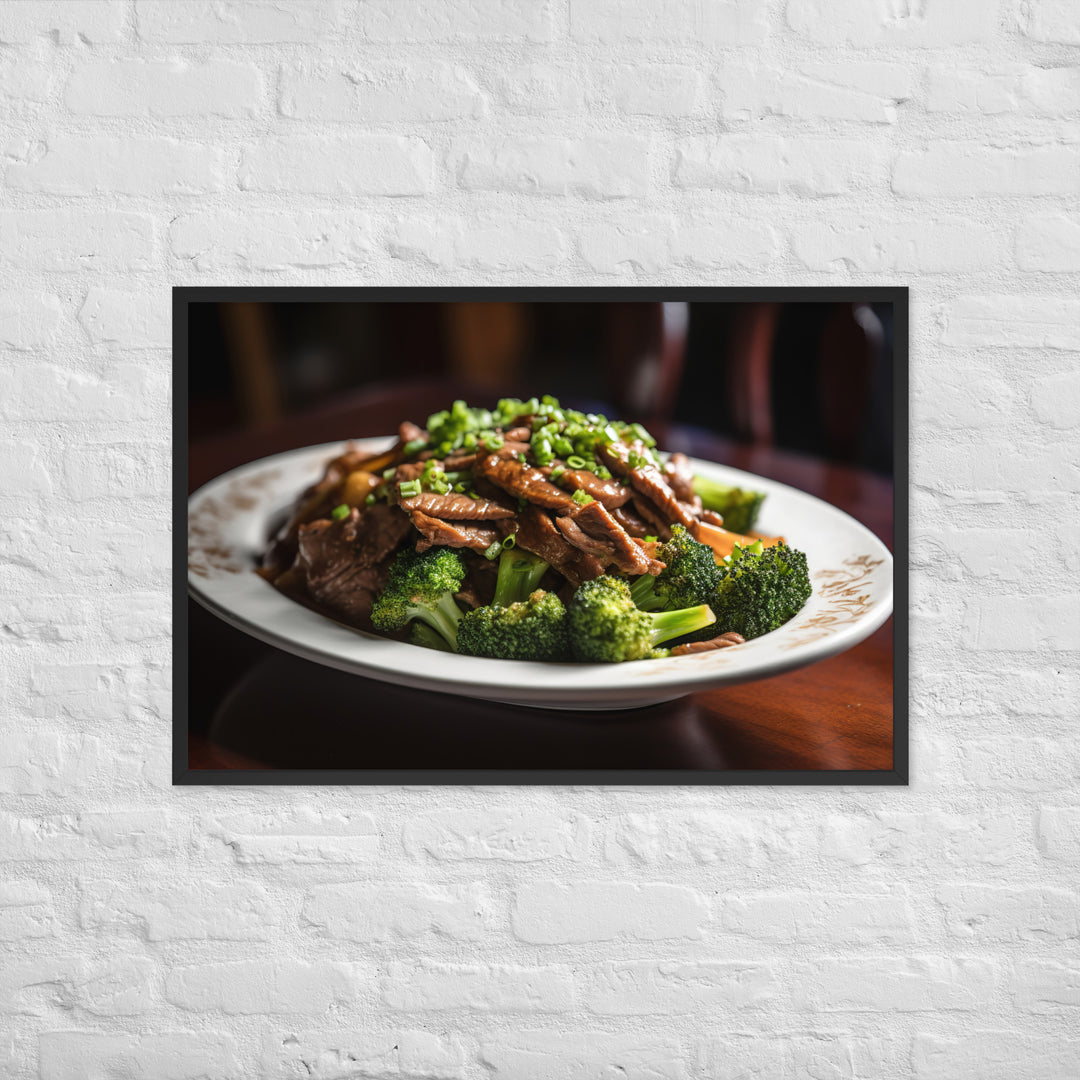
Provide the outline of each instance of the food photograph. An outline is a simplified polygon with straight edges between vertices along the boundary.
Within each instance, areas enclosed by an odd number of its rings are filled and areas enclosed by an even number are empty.
[[[893,565],[906,566],[907,293],[905,289],[444,290],[174,289],[177,588],[175,783],[907,783],[906,593]],[[186,537],[186,574],[180,574],[179,538]]]

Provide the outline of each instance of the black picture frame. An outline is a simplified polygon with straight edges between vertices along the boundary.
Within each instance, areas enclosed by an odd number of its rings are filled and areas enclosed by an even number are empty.
[[[872,785],[901,786],[909,783],[909,325],[908,288],[900,286],[730,287],[207,287],[172,288],[173,346],[173,723],[173,785],[365,785],[380,784],[545,785]],[[618,302],[702,301],[723,302],[876,302],[893,304],[894,562],[893,768],[889,770],[816,770],[548,769],[526,770],[482,769],[304,769],[214,770],[189,768],[187,568],[188,436],[188,306],[193,303],[252,302],[414,302],[421,301]]]

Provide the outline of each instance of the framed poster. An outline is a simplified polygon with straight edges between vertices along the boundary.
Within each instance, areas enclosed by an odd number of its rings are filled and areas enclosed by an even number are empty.
[[[233,289],[175,289],[175,783],[365,783],[900,784],[907,783],[907,289]]]

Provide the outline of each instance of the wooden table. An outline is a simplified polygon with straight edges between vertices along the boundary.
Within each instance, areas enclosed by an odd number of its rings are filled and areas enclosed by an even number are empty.
[[[599,714],[526,709],[401,688],[339,672],[291,656],[236,632],[189,600],[189,766],[194,769],[469,769],[890,770],[893,765],[893,619],[857,647],[806,669],[752,683],[697,693],[678,701],[643,709]],[[702,430],[674,427],[658,434],[660,445],[785,482],[835,504],[865,524],[892,549],[893,494],[891,482],[874,474],[781,451],[740,446]],[[290,448],[350,437],[384,434],[396,425],[379,409],[346,406],[289,419],[256,434],[241,434],[195,444],[189,452],[189,491],[237,464]]]

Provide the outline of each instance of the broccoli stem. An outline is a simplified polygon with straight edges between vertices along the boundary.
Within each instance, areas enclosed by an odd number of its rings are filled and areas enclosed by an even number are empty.
[[[650,637],[652,646],[655,647],[665,641],[700,630],[715,622],[715,615],[707,603],[693,607],[674,611],[662,612],[651,616],[653,626]]]
[[[494,605],[507,607],[516,602],[524,602],[539,586],[549,564],[533,554],[515,548],[504,552],[500,556],[496,587],[493,601]]]
[[[434,608],[416,605],[408,607],[408,618],[422,620],[442,635],[452,649],[456,651],[457,630],[462,614],[452,595],[448,593],[441,597]]]
[[[630,592],[635,606],[644,611],[659,611],[664,607],[664,603],[657,594],[655,588],[656,577],[645,573],[630,585]]]

